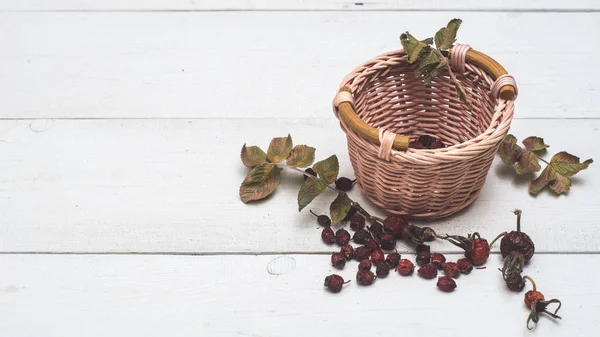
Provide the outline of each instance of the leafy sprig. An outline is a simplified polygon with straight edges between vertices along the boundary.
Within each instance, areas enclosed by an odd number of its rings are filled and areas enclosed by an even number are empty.
[[[338,177],[339,171],[339,164],[337,156],[333,155],[323,160],[314,163],[315,157],[315,148],[305,145],[293,145],[292,137],[289,135],[285,137],[273,138],[266,153],[260,147],[243,145],[240,156],[243,164],[248,167],[252,168],[240,186],[239,193],[241,200],[245,203],[263,199],[272,194],[280,183],[281,172],[285,167],[296,171],[307,176],[298,192],[298,209],[301,211],[328,188],[336,192],[337,196],[330,205],[330,213],[332,222],[336,224],[342,221],[349,213],[351,208],[355,209],[368,219],[382,220],[371,215],[356,202],[351,199],[345,192],[337,189],[333,185]],[[312,175],[300,169],[311,166],[317,176]]]
[[[571,182],[570,177],[587,168],[594,161],[590,159],[580,162],[580,158],[563,151],[554,155],[549,162],[540,157],[537,153],[546,150],[549,146],[545,144],[543,138],[533,136],[529,137],[522,141],[523,146],[517,145],[517,138],[510,134],[505,137],[501,144],[498,152],[503,162],[514,167],[517,174],[521,175],[538,172],[541,168],[539,161],[546,163],[547,165],[539,176],[530,182],[529,192],[535,196],[547,186],[558,195],[566,193],[570,190]]]

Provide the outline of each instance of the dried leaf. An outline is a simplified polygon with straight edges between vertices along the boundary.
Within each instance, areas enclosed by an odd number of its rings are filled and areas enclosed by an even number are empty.
[[[457,81],[456,83],[455,81],[455,86],[457,94],[460,100],[468,106],[470,107],[471,105],[471,101],[466,92],[466,91],[462,85]]]
[[[328,158],[324,160],[318,162],[313,165],[314,171],[318,173],[319,177],[323,179],[328,185],[334,183],[337,178],[339,170],[339,163],[336,155],[333,155]]]
[[[428,45],[432,45],[434,42],[433,38],[427,38],[423,40],[420,41]]]
[[[586,169],[593,161],[591,158],[581,163],[579,157],[574,156],[564,151],[556,154],[551,158],[550,164],[554,170],[559,174],[567,176],[572,176],[582,170]]]
[[[339,192],[339,193],[335,200],[331,203],[330,208],[330,214],[333,224],[337,224],[343,220],[346,216],[352,207],[350,199],[345,192]]]
[[[241,184],[239,192],[240,197],[245,204],[250,201],[263,199],[272,193],[280,182],[280,173],[282,169],[272,164],[267,163],[258,165],[252,169]]]
[[[292,149],[293,144],[292,143],[292,139],[289,133],[287,137],[283,137],[273,138],[269,146],[267,153],[267,157],[271,163],[277,163],[282,161],[288,157]]]
[[[571,184],[571,179],[568,177],[558,174],[556,174],[555,180],[551,182],[549,186],[553,191],[557,194],[567,193],[569,191]]]
[[[555,179],[555,173],[550,166],[547,166],[538,177],[530,182],[529,191],[531,194],[536,195],[548,184]]]
[[[529,173],[538,172],[541,168],[538,157],[532,152],[528,150],[522,149],[521,153],[515,166],[516,173],[520,175]]]
[[[244,165],[248,167],[252,167],[266,162],[267,156],[264,151],[257,146],[246,147],[246,144],[244,144],[241,151],[241,159]]]
[[[450,48],[456,40],[456,35],[459,28],[462,22],[462,19],[452,19],[447,25],[446,27],[440,29],[435,35],[435,43],[437,48],[441,50],[446,50]]]
[[[418,76],[424,75],[426,73],[432,71],[438,67],[442,61],[442,60],[436,51],[436,50],[432,49],[420,62],[418,67],[415,73]]]
[[[301,187],[298,193],[298,201],[299,211],[300,211],[309,204],[315,198],[325,190],[327,183],[323,179],[312,177],[308,177],[304,182]]]
[[[549,147],[549,146],[545,144],[543,138],[532,136],[523,140],[522,142],[526,149],[532,151],[540,151],[545,149]]]
[[[415,38],[408,32],[400,35],[400,40],[404,50],[408,57],[409,63],[413,63],[417,60],[424,49],[428,47],[427,40],[423,40],[427,42],[420,41]]]
[[[513,135],[509,134],[505,138],[501,144],[498,151],[502,160],[506,164],[511,165],[515,164],[518,160],[521,153],[523,149],[518,145],[516,144],[517,140]]]
[[[290,166],[301,167],[307,167],[311,165],[314,161],[315,153],[315,148],[305,145],[296,145],[292,150],[288,158],[287,159],[286,164]]]
[[[438,75],[439,71],[447,66],[447,62],[445,61],[441,61],[434,69],[429,71],[425,77],[424,80],[426,82],[430,82]]]

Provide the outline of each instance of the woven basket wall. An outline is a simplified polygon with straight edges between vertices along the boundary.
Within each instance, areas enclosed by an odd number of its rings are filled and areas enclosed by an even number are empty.
[[[491,164],[501,142],[508,132],[513,115],[514,101],[491,98],[490,89],[494,81],[485,71],[472,64],[466,64],[464,73],[454,73],[467,91],[472,103],[470,108],[458,99],[453,82],[446,72],[442,72],[430,83],[425,83],[413,74],[416,66],[407,62],[404,52],[400,50],[381,55],[363,64],[346,77],[340,86],[349,86],[353,95],[356,114],[370,126],[416,139],[421,135],[429,135],[441,139],[448,147],[434,150],[410,148],[406,151],[393,150],[388,161],[378,156],[379,146],[370,142],[347,126],[341,118],[341,127],[346,132],[350,158],[359,187],[370,200],[390,213],[406,216],[410,218],[431,219],[448,216],[470,205],[478,196],[484,184]]]

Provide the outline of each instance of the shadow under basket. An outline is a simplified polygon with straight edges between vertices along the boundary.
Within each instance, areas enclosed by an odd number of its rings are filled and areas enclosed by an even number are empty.
[[[502,66],[484,54],[468,48],[462,48],[460,56],[456,44],[449,53],[452,72],[465,89],[471,105],[465,104],[458,98],[454,82],[448,70],[442,70],[430,84],[415,76],[416,64],[410,64],[402,50],[391,52],[377,57],[361,65],[345,78],[334,101],[334,111],[347,138],[349,154],[358,185],[362,191],[373,203],[391,213],[415,219],[434,219],[451,215],[470,205],[479,195],[496,152],[508,132],[513,115],[517,88],[513,79]],[[408,143],[422,135],[429,135],[442,140],[447,147],[438,149],[408,149]],[[462,57],[462,64],[455,62]]]

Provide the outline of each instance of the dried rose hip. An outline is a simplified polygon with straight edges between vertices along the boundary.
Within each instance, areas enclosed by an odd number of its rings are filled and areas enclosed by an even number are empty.
[[[423,264],[418,270],[418,275],[426,279],[432,279],[436,277],[437,275],[437,268],[435,265],[431,264]]]
[[[389,274],[390,268],[390,266],[386,263],[380,263],[376,268],[376,275],[379,277],[385,277]]]
[[[375,276],[371,271],[367,270],[359,270],[357,273],[357,282],[361,285],[371,285],[374,281],[375,280]]]
[[[431,144],[430,148],[432,149],[445,148],[446,146],[441,140],[437,139]]]
[[[526,263],[531,259],[534,254],[535,250],[535,246],[531,238],[525,233],[521,231],[521,226],[520,222],[522,213],[521,210],[516,209],[512,212],[517,215],[517,230],[507,233],[505,232],[500,234],[497,238],[492,241],[492,245],[499,237],[503,237],[502,238],[500,246],[501,253],[504,258],[514,251],[521,253],[523,255],[525,263]]]
[[[400,254],[399,254],[395,252],[387,255],[387,259],[386,257],[385,263],[389,265],[392,269],[397,267],[399,262],[401,258]]]
[[[331,221],[329,217],[326,215],[319,215],[315,214],[311,209],[310,213],[317,217],[317,223],[321,226],[325,227],[329,227],[331,225]]]
[[[354,249],[354,259],[359,262],[363,260],[368,259],[371,253],[371,250],[368,248],[364,246],[361,246]]]
[[[338,229],[335,234],[335,240],[338,245],[343,246],[349,243],[351,237],[349,233],[349,232],[342,228],[340,229]]]
[[[437,268],[441,270],[442,268],[442,264],[445,263],[446,259],[444,255],[440,253],[432,253],[431,256],[431,263],[437,266]]]
[[[431,254],[428,252],[421,252],[416,254],[416,261],[418,265],[422,265],[429,264],[431,259]]]
[[[387,250],[394,250],[396,246],[396,239],[393,234],[388,233],[384,233],[380,235],[379,240],[381,248]]]
[[[365,219],[362,215],[357,213],[352,216],[350,220],[350,228],[355,231],[359,231],[365,228]]]
[[[452,262],[442,263],[442,268],[446,276],[449,276],[453,278],[457,278],[460,274],[459,269],[457,263]]]
[[[358,244],[364,244],[371,240],[371,235],[367,230],[363,229],[359,230],[357,230],[354,234],[352,238],[353,241]]]
[[[383,251],[379,249],[375,250],[370,254],[371,262],[376,266],[384,262],[385,258]]]
[[[351,207],[349,211],[346,215],[342,221],[348,221],[355,215],[357,211],[355,207]]]
[[[346,261],[346,257],[341,253],[333,253],[331,257],[331,262],[333,266],[339,269],[343,269],[345,265]]]
[[[447,235],[444,239],[465,250],[465,257],[470,261],[472,265],[476,266],[480,266],[484,264],[489,256],[490,252],[490,247],[486,239],[480,237],[479,233],[474,233],[468,237],[458,236],[449,236]]]
[[[442,276],[438,278],[437,287],[441,290],[445,292],[452,292],[456,287],[456,282],[451,277],[447,276]]]
[[[424,252],[430,253],[430,246],[428,245],[422,244],[418,244],[416,247],[416,253],[418,254]]]
[[[354,181],[346,177],[339,177],[341,178],[336,179],[335,183],[336,189],[346,192],[351,190],[353,186]]]
[[[533,289],[525,293],[524,300],[525,304],[531,311],[527,321],[527,325],[526,325],[529,330],[534,329],[528,324],[532,321],[537,324],[539,320],[539,314],[544,313],[555,319],[562,319],[557,314],[561,307],[561,301],[557,299],[545,300],[544,295],[536,289],[536,285],[532,278],[528,276],[524,276],[523,278],[528,280],[532,283]],[[559,304],[553,313],[546,310],[548,306],[553,303]]]
[[[334,238],[334,234],[333,230],[329,227],[324,227],[326,228],[323,228],[321,235],[322,240],[327,244],[333,244],[335,240]]]
[[[423,149],[424,148],[423,144],[421,144],[418,140],[414,140],[409,143],[409,148],[419,149]]]
[[[418,142],[422,144],[425,148],[430,148],[430,147],[437,139],[431,136],[427,135],[423,135],[418,138]]]
[[[304,171],[307,173],[315,177],[317,176],[317,174],[312,168],[308,168]],[[305,175],[304,176],[304,180],[305,180],[309,177]]]
[[[401,259],[398,264],[397,269],[400,275],[405,276],[411,275],[413,273],[414,269],[414,265],[410,260],[406,259]]]
[[[345,256],[346,260],[351,260],[353,257],[354,252],[354,248],[351,245],[347,244],[341,248],[340,253],[341,253]]]
[[[375,237],[379,237],[383,232],[383,226],[376,220],[372,220],[371,223],[371,227],[370,225],[369,230]]]
[[[369,248],[371,251],[371,252],[375,250],[379,250],[381,248],[379,244],[376,240],[369,240],[365,245],[365,247]]]
[[[463,274],[468,274],[472,271],[473,267],[469,260],[466,258],[460,258],[456,263],[458,267],[459,272]]]
[[[408,222],[403,218],[396,216],[389,216],[384,220],[383,225],[385,231],[397,237],[398,238],[402,238],[406,233],[408,229]]]
[[[361,270],[370,270],[372,265],[371,261],[367,259],[361,260],[358,266],[358,269]]]
[[[341,276],[334,274],[333,274],[326,277],[324,282],[324,286],[328,288],[331,292],[337,293],[341,291],[343,285],[351,281],[344,282],[343,278]]]
[[[524,287],[525,283],[521,273],[523,269],[524,261],[523,255],[516,251],[511,253],[505,258],[503,268],[499,271],[501,271],[506,284],[509,289],[516,292],[520,292]]]
[[[525,304],[528,309],[531,309],[534,304],[539,300],[545,300],[544,296],[541,292],[534,290],[530,290],[525,293],[525,297],[524,300]]]

